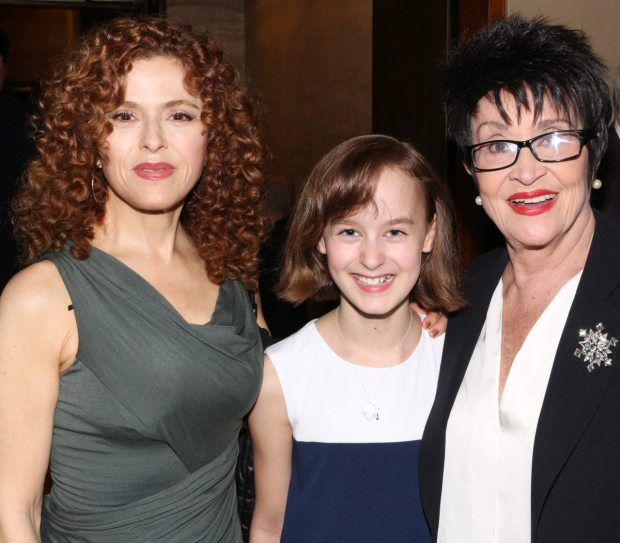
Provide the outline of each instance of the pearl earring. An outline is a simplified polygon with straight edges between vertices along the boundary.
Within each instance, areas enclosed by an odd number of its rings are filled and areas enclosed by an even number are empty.
[[[475,199],[475,203],[479,206],[483,205],[482,204],[482,200],[480,196],[477,196]]]
[[[601,180],[597,179],[595,179],[592,184],[593,189],[599,189],[602,187],[602,183]]]

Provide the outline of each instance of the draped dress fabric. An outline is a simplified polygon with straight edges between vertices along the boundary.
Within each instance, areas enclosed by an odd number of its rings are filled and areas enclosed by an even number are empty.
[[[157,290],[135,272],[110,255],[92,247],[89,259],[75,260],[67,247],[60,253],[49,251],[41,258],[55,263],[70,294],[79,334],[79,345],[75,362],[60,377],[59,396],[55,414],[50,466],[54,483],[51,494],[44,499],[41,532],[43,543],[200,542],[240,543],[242,539],[236,505],[234,478],[238,435],[243,418],[256,400],[262,377],[262,348],[256,323],[243,285],[227,280],[220,287],[216,307],[210,322],[203,325],[189,324]]]

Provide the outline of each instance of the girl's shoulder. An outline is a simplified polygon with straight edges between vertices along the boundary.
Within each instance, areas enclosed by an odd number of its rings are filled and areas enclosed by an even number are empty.
[[[315,358],[316,351],[322,347],[323,340],[317,330],[315,324],[316,320],[312,320],[296,333],[281,341],[269,347],[265,350],[265,354],[277,365],[288,360],[310,359]]]

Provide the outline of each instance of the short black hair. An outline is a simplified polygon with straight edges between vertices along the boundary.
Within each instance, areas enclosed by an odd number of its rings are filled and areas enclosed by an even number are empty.
[[[514,96],[519,114],[522,106],[530,111],[532,105],[535,120],[542,112],[544,100],[549,100],[558,111],[567,115],[574,128],[595,128],[599,137],[587,143],[588,155],[588,177],[592,180],[607,145],[607,125],[612,112],[606,65],[593,51],[586,35],[581,31],[550,23],[542,17],[528,19],[516,14],[492,22],[469,39],[464,39],[448,54],[443,71],[444,106],[447,117],[448,133],[456,142],[468,163],[470,159],[464,149],[472,143],[471,122],[477,111],[480,100],[487,96],[493,100],[505,122],[510,122],[501,101],[501,94],[503,90]],[[531,92],[533,104],[528,103],[528,92]]]
[[[0,55],[2,56],[4,63],[7,60],[10,46],[10,42],[8,37],[4,31],[0,27]]]

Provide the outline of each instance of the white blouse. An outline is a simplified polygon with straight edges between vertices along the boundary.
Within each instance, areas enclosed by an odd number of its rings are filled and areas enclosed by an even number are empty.
[[[451,412],[446,431],[446,447],[438,537],[438,543],[528,543],[531,538],[531,474],[534,440],[538,421],[556,352],[581,276],[581,271],[564,285],[531,329],[514,360],[499,404],[499,381],[501,354],[503,287],[501,279],[493,295],[482,330]]]

